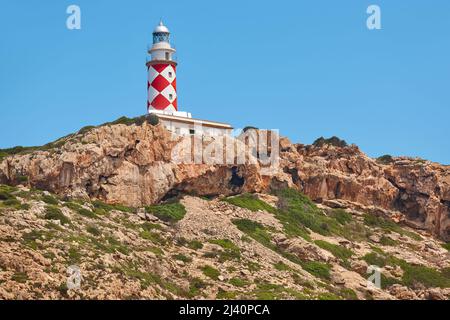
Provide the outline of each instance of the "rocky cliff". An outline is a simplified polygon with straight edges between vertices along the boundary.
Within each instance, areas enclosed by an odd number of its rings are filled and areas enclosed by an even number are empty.
[[[0,299],[342,299],[450,299],[450,245],[441,240],[449,240],[449,167],[417,159],[387,157],[376,160],[369,158],[356,147],[337,143],[323,143],[305,146],[282,138],[269,148],[272,155],[279,149],[279,161],[270,171],[256,150],[247,147],[247,141],[241,137],[231,139],[234,152],[226,164],[210,161],[205,152],[198,158],[197,148],[228,157],[229,150],[223,149],[223,139],[173,136],[160,125],[153,125],[141,118],[86,128],[43,147],[21,148],[0,151],[0,251]],[[366,280],[375,269],[379,271],[379,284],[374,285]],[[73,273],[74,268],[79,271],[78,286],[70,287]],[[247,161],[242,163],[236,160],[242,153]]]
[[[275,171],[263,174],[258,160],[241,164],[197,163],[192,155],[193,163],[174,161],[174,157],[183,157],[191,152],[195,137],[174,137],[160,125],[153,126],[145,121],[135,123],[115,123],[81,131],[47,146],[42,150],[23,151],[5,158],[0,164],[0,183],[11,185],[23,185],[49,191],[70,198],[97,199],[113,204],[119,203],[135,207],[152,204],[178,194],[205,196],[232,195],[247,192],[268,192],[287,187],[294,187],[316,201],[344,208],[358,208],[401,221],[411,226],[428,231],[432,234],[445,240],[450,240],[450,167],[417,159],[403,158],[394,158],[382,163],[368,157],[355,146],[334,146],[326,143],[319,146],[293,144],[286,138],[280,138],[280,162]],[[203,146],[220,145],[218,139],[196,141]],[[255,155],[251,151],[247,151],[249,159]]]

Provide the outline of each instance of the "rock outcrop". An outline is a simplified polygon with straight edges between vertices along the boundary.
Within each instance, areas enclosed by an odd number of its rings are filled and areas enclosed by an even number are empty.
[[[246,192],[259,192],[294,186],[317,202],[335,201],[339,206],[362,209],[373,213],[387,215],[416,228],[427,230],[434,235],[446,240],[450,240],[450,167],[410,158],[394,158],[391,163],[381,164],[365,155],[355,146],[336,147],[329,145],[313,146],[290,143],[285,137],[280,139],[280,163],[276,170],[269,173],[263,172],[259,161],[249,161],[243,164],[206,163],[192,156],[192,163],[175,161],[190,155],[194,143],[213,150],[216,143],[220,154],[222,139],[173,136],[160,125],[154,126],[144,123],[139,125],[108,125],[94,128],[85,133],[75,134],[66,138],[60,146],[52,149],[18,154],[7,157],[0,164],[0,183],[12,185],[26,184],[31,187],[50,191],[62,196],[89,199],[99,199],[109,203],[119,203],[137,207],[155,203],[163,199],[182,193],[204,196],[231,195]],[[254,160],[255,153],[250,149],[245,156]],[[235,144],[243,144],[236,139]]]

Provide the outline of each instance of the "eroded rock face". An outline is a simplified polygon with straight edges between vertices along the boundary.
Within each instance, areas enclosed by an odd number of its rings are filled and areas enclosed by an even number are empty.
[[[242,165],[205,163],[188,163],[176,160],[190,155],[194,140],[203,146],[220,143],[216,140],[188,137],[182,138],[173,136],[160,125],[154,126],[145,123],[139,126],[112,125],[95,128],[87,133],[71,136],[63,146],[49,151],[40,151],[8,157],[0,163],[0,183],[18,185],[27,176],[29,186],[50,191],[67,197],[97,198],[110,203],[120,203],[132,206],[148,205],[180,193],[188,193],[198,195],[228,195],[246,192],[261,192],[288,187],[295,187],[317,202],[336,201],[360,209],[364,208],[373,213],[389,213],[396,220],[403,220],[411,226],[427,230],[445,240],[450,240],[450,167],[409,158],[395,158],[391,164],[380,164],[368,157],[355,146],[337,147],[326,145],[320,147],[292,144],[286,137],[280,140],[280,166],[273,173],[262,173],[260,165],[256,160]],[[252,155],[249,151],[247,156],[251,159]]]
[[[140,126],[113,125],[96,128],[84,135],[77,135],[70,138],[61,148],[49,151],[41,151],[9,157],[0,164],[0,182],[6,184],[19,184],[20,177],[27,177],[29,185],[65,196],[80,198],[97,198],[110,203],[119,203],[131,206],[149,205],[159,201],[171,192],[190,192],[200,195],[233,194],[248,191],[258,190],[261,180],[258,165],[226,165],[179,163],[173,159],[185,150],[183,146],[190,147],[192,137],[178,138],[174,137],[161,126],[153,126],[146,123]]]
[[[426,161],[403,157],[394,159],[392,163],[383,165],[368,157],[355,146],[343,147],[324,146],[320,147],[296,145],[296,149],[283,154],[283,170],[290,175],[293,182],[300,190],[316,201],[345,200],[354,203],[353,206],[369,206],[403,213],[403,220],[412,227],[428,230],[435,235],[447,240],[450,239],[450,204],[449,200],[450,167]]]

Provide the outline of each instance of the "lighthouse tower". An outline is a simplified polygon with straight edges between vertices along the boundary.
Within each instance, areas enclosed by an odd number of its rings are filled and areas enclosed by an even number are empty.
[[[233,128],[229,124],[197,119],[193,119],[191,113],[179,111],[178,106],[177,86],[176,75],[177,63],[174,56],[176,51],[172,46],[170,42],[170,34],[169,29],[161,22],[156,27],[153,32],[153,43],[148,52],[149,56],[147,59],[148,78],[147,85],[148,90],[147,107],[148,113],[156,113],[161,123],[171,132],[178,135],[188,135],[217,136],[230,135]]]
[[[161,22],[156,27],[153,32],[153,45],[149,48],[148,52],[150,56],[146,64],[148,69],[148,95],[147,108],[149,113],[169,114],[181,116],[188,116],[187,113],[178,112],[178,102],[176,82],[176,71],[177,63],[174,57],[176,50],[171,46],[169,29]]]

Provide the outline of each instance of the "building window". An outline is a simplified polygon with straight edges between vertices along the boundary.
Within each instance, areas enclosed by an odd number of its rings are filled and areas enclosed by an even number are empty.
[[[172,72],[169,72],[168,74],[169,78],[172,78]]]
[[[195,130],[194,129],[190,129],[189,132],[190,135],[195,135]]]
[[[166,52],[165,55],[166,60],[170,60],[170,56],[169,52]]]
[[[175,133],[179,135],[180,133],[180,128],[175,128]]]
[[[169,94],[169,100],[173,100],[173,94]]]

